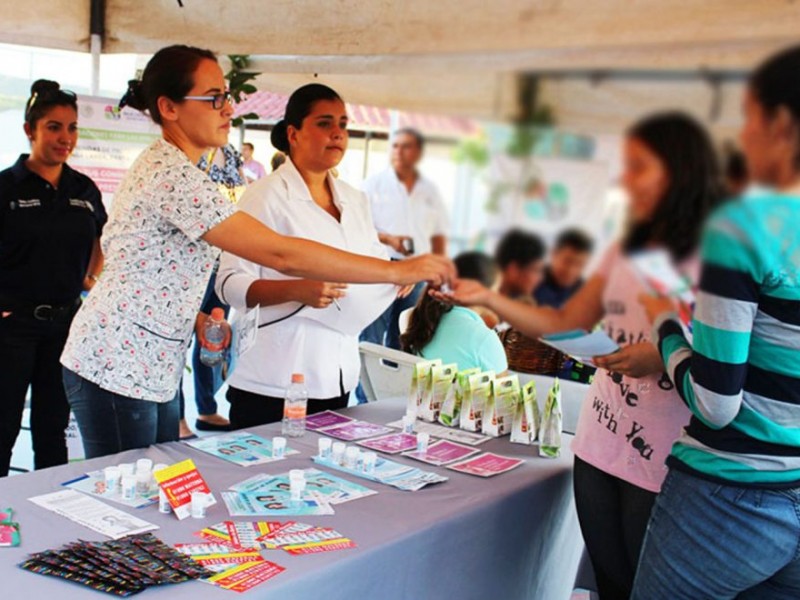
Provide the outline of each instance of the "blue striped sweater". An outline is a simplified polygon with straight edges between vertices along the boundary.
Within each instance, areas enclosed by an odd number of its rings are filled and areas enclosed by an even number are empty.
[[[781,487],[800,487],[800,196],[760,192],[727,204],[713,214],[704,232],[701,253],[703,265],[694,317],[692,345],[687,341],[675,315],[662,315],[654,325],[654,335],[669,375],[693,416],[682,437],[674,444],[668,465],[712,480],[746,486]]]

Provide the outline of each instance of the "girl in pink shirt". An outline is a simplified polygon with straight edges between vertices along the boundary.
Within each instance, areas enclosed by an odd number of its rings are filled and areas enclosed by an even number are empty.
[[[471,281],[457,281],[451,299],[460,304],[485,305],[525,335],[535,336],[578,328],[591,329],[599,322],[622,349],[613,354],[595,358],[598,369],[582,409],[574,442],[576,504],[582,531],[595,572],[601,600],[624,599],[630,595],[638,558],[652,506],[666,473],[665,458],[690,416],[665,374],[659,353],[649,337],[650,324],[637,297],[646,290],[630,264],[629,255],[639,250],[665,248],[679,269],[692,279],[697,277],[697,262],[694,257],[703,221],[722,195],[715,154],[708,134],[691,118],[679,113],[663,113],[646,119],[633,126],[625,136],[623,185],[630,199],[628,230],[622,241],[608,249],[598,270],[562,309],[530,306],[499,295]]]

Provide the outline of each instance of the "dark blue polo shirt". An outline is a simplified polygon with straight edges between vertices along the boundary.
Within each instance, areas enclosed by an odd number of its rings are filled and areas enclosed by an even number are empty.
[[[533,296],[537,304],[541,306],[547,306],[555,308],[560,308],[580,289],[584,282],[582,279],[572,286],[568,287],[563,287],[558,284],[553,277],[548,266],[545,271],[543,280],[533,292]]]
[[[83,288],[83,284],[95,239],[100,236],[107,219],[100,192],[92,180],[65,164],[57,189],[25,166],[28,155],[22,155],[13,166],[0,172],[0,298],[4,304],[11,300],[24,304],[66,304],[77,299]]]

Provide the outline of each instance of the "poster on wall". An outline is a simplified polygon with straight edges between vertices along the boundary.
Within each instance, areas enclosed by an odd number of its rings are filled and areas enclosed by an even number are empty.
[[[116,99],[80,95],[78,99],[79,107],[79,139],[70,161],[71,166],[90,177],[101,191],[106,208],[110,210],[116,190],[124,175],[136,158],[147,146],[160,137],[160,128],[145,114],[127,107],[121,110],[117,108],[118,100]]]
[[[538,234],[550,246],[559,233],[567,228],[578,227],[594,238],[599,249],[605,246],[611,235],[612,225],[608,221],[605,200],[610,181],[609,168],[607,162],[600,162],[559,158],[533,158],[527,159],[501,154],[493,157],[490,167],[490,194],[487,206],[489,245],[491,249],[508,229],[514,227]]]

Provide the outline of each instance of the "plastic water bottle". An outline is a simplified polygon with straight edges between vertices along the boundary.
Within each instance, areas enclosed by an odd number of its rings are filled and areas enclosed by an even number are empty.
[[[300,437],[304,435],[306,426],[306,415],[307,409],[308,393],[304,385],[304,375],[296,373],[292,375],[291,384],[287,390],[285,395],[284,408],[284,414],[282,422],[282,434],[289,437]]]
[[[214,308],[210,316],[206,321],[204,327],[205,342],[202,346],[200,352],[200,359],[203,364],[212,367],[218,365],[222,362],[225,350],[224,346],[224,342],[230,331],[230,327],[225,318],[223,308]]]

